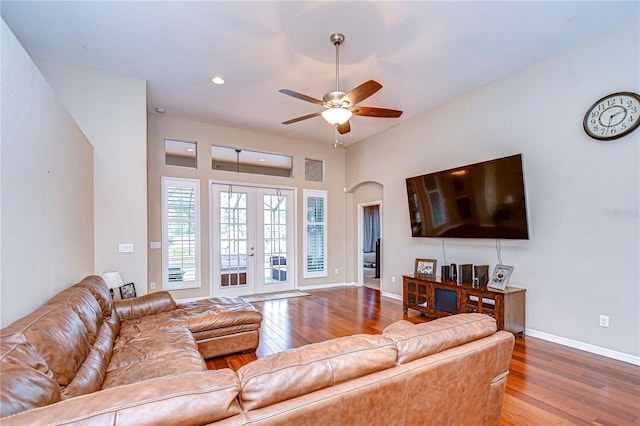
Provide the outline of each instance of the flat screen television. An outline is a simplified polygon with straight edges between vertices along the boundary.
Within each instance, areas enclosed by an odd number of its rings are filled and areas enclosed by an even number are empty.
[[[529,239],[528,229],[522,156],[520,154],[413,177],[406,179],[412,237],[519,239]]]
[[[435,292],[434,296],[435,302],[435,310],[454,314],[457,313],[457,292],[455,291],[437,288],[435,288]]]

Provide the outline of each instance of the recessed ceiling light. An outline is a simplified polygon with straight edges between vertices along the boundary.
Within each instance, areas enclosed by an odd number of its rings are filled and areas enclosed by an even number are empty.
[[[265,162],[265,159],[263,158],[259,158],[259,160],[257,161],[261,162]]]
[[[189,152],[193,152],[196,150],[192,148],[187,148],[186,151]]]
[[[218,76],[216,76],[211,79],[211,80],[214,84],[221,85],[225,83],[225,81],[222,77]]]
[[[156,112],[161,114],[165,113],[165,109],[161,107],[157,107],[155,108]]]

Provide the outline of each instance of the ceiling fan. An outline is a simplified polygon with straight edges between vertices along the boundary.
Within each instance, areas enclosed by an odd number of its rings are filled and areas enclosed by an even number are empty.
[[[281,123],[287,125],[315,117],[320,116],[333,125],[340,134],[350,133],[351,127],[349,121],[352,115],[382,118],[398,118],[403,111],[382,108],[359,106],[357,104],[375,93],[382,88],[381,84],[373,80],[363,83],[347,93],[340,91],[339,84],[339,47],[345,41],[345,36],[340,33],[335,33],[330,36],[331,43],[336,47],[336,90],[326,93],[321,100],[286,89],[279,90],[280,93],[324,107],[326,109],[308,115],[302,116]]]

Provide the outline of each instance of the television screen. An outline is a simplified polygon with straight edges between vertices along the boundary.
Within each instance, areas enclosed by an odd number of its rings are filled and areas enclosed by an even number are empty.
[[[525,190],[521,154],[511,156],[409,178],[406,180],[412,236],[417,237],[489,238],[496,239],[529,239],[528,231],[525,196]]]
[[[457,313],[457,293],[454,291],[437,288],[436,287],[434,296],[435,302],[435,310],[454,314]]]

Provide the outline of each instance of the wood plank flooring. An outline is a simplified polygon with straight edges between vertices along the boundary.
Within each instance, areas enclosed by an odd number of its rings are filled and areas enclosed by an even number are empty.
[[[501,425],[640,425],[640,367],[530,337],[517,340],[511,363],[501,421]],[[235,370],[259,357],[307,344],[358,333],[377,334],[393,322],[403,318],[417,323],[427,320],[411,309],[409,315],[403,316],[401,302],[381,296],[379,292],[368,288],[345,287],[325,290],[310,290],[311,296],[253,303],[263,314],[260,345],[255,353],[233,355],[207,360],[208,369],[229,368]]]

